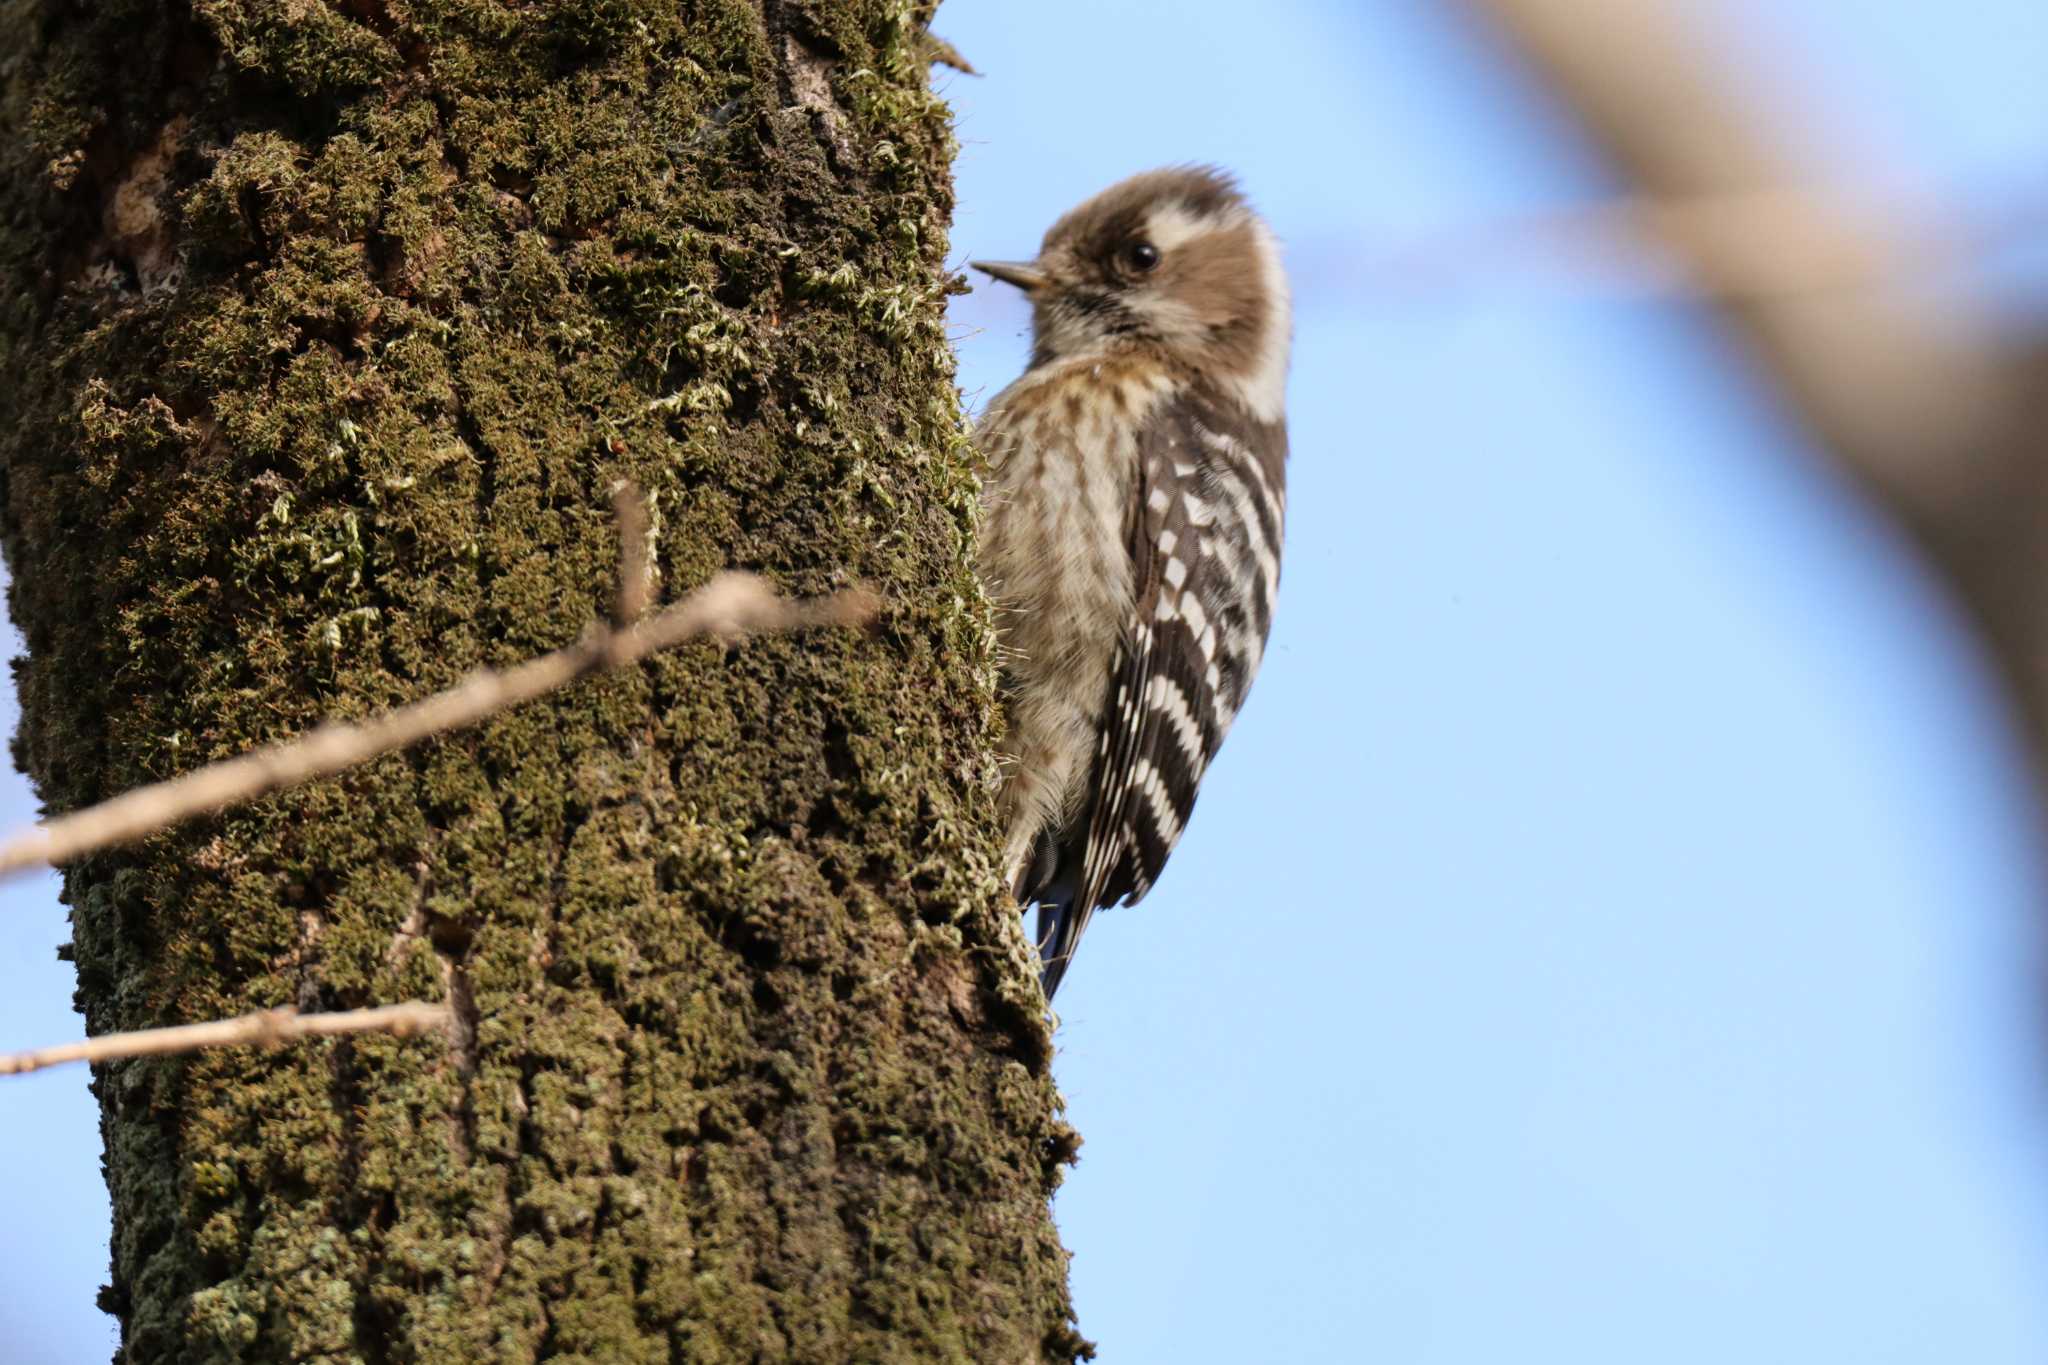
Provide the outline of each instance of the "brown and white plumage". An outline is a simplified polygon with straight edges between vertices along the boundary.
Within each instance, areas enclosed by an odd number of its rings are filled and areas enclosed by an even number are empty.
[[[976,433],[988,467],[980,567],[997,603],[1009,737],[1002,798],[1007,869],[1021,904],[1038,903],[1045,992],[1052,996],[1095,909],[1145,896],[1190,817],[1200,780],[1244,700],[1263,653],[1278,583],[1284,504],[1284,390],[1290,327],[1287,289],[1273,238],[1226,177],[1206,169],[1173,169],[1136,176],[1087,201],[1055,223],[1033,263],[976,263],[978,268],[1027,290],[1035,306],[1032,366],[992,402]]]

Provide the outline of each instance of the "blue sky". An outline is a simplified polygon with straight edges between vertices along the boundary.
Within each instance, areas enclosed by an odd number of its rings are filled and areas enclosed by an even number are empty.
[[[1122,175],[1160,163],[1209,160],[1235,169],[1288,244],[1298,299],[1287,569],[1273,649],[1168,872],[1143,906],[1098,917],[1062,992],[1059,1076],[1087,1145],[1057,1204],[1084,1327],[1109,1361],[1695,1362],[2038,1362],[2048,1348],[2048,1168],[2032,829],[1990,684],[1939,592],[1787,427],[1743,367],[1683,310],[1493,256],[1483,270],[1387,270],[1405,249],[1612,190],[1566,121],[1455,8],[1415,1],[1244,5],[1130,0],[1108,6],[949,0],[937,25],[986,75],[943,76],[962,134],[955,256],[1026,256],[1057,212]],[[2021,0],[1942,11],[1905,0],[1813,0],[1791,12],[1750,0],[1702,8],[1752,71],[1826,102],[1843,160],[1972,205],[2024,187],[2048,144],[2048,10]],[[73,1068],[0,1085],[0,1166],[18,1173],[0,1253],[0,1357],[96,1359],[111,1338],[90,1297],[104,1275],[105,1211],[86,1076]],[[0,1047],[72,1037],[62,915],[48,878],[0,887]],[[1025,310],[1005,291],[983,288],[953,309],[964,386],[976,407],[1022,366]],[[32,801],[11,778],[0,815],[27,819]],[[1822,138],[1805,108],[1784,105],[1796,136]]]
[[[2029,825],[1988,682],[1939,594],[1788,428],[1736,359],[1681,310],[1491,256],[1485,269],[1406,275],[1385,262],[1492,223],[1612,192],[1581,139],[1483,31],[1425,3],[1267,5],[1128,3],[1085,10],[956,1],[939,26],[987,75],[948,80],[963,139],[955,243],[962,257],[1026,255],[1060,209],[1134,169],[1192,159],[1234,167],[1289,244],[1298,298],[1288,561],[1273,651],[1168,872],[1142,907],[1099,916],[1063,990],[1060,1078],[1088,1147],[1057,1204],[1084,1329],[1117,1361],[2038,1361],[2048,1350],[2048,1233]],[[2004,1],[1936,15],[1923,5],[1808,3],[1789,15],[1752,0],[1704,11],[1751,69],[1835,104],[1827,135],[1796,102],[1787,126],[1869,175],[1966,201],[2025,185],[2048,137],[2048,96],[2037,76],[2048,16]],[[963,386],[985,399],[1023,363],[1024,308],[1002,289],[955,301]]]

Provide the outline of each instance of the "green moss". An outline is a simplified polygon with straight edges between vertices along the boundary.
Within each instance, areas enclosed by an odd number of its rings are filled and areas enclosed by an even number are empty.
[[[760,569],[797,592],[868,581],[890,604],[876,630],[690,647],[423,748],[68,868],[82,1003],[94,1031],[221,1016],[285,1002],[318,1009],[452,993],[474,1034],[457,1046],[380,1037],[115,1064],[99,1072],[116,1214],[111,1305],[135,1360],[1068,1360],[1078,1353],[1046,1199],[1076,1141],[1060,1119],[1030,967],[996,885],[991,838],[993,671],[986,606],[971,570],[977,499],[942,322],[952,134],[920,64],[926,9],[886,0],[803,0],[762,10],[738,0],[587,0],[536,8],[447,0],[332,5],[199,0],[188,15],[132,0],[85,8],[1,1],[0,245],[0,441],[13,611],[28,640],[17,756],[53,808],[66,809],[339,716],[360,716],[569,640],[610,600],[613,483],[631,477],[649,497],[662,591],[675,596],[725,565]]]

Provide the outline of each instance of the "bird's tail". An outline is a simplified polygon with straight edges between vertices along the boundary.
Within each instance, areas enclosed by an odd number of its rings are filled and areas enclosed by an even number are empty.
[[[1069,887],[1054,897],[1040,902],[1037,920],[1037,940],[1041,961],[1041,984],[1048,1003],[1053,998],[1092,916],[1093,908],[1081,904]]]
[[[1036,942],[1041,960],[1041,985],[1048,1003],[1052,1000],[1094,912],[1093,902],[1081,896],[1081,869],[1069,843],[1043,831],[1026,857],[1021,859],[1013,877],[1013,891],[1020,906],[1038,906]]]

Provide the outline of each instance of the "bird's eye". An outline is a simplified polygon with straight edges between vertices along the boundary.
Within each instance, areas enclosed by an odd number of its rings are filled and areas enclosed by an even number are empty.
[[[1156,268],[1160,261],[1160,251],[1149,242],[1135,241],[1126,245],[1123,250],[1124,263],[1132,270],[1141,273],[1148,272]]]

